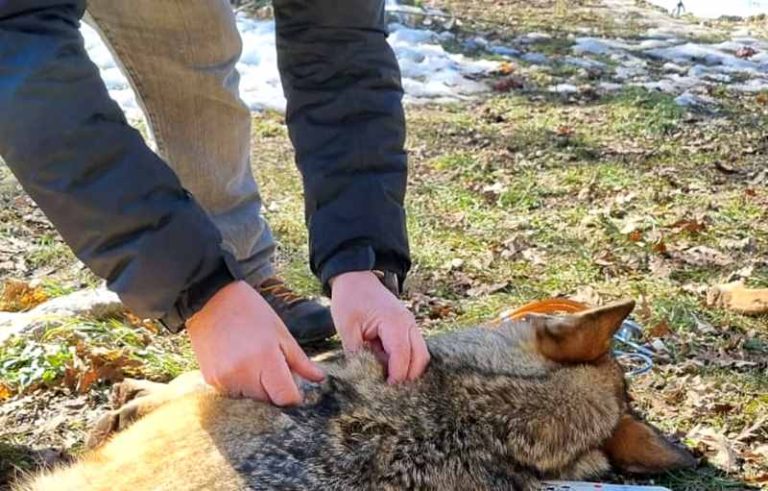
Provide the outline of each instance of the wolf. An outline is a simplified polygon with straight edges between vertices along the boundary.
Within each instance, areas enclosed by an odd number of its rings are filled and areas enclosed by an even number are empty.
[[[635,305],[630,300],[564,316],[533,314],[519,320],[438,334],[427,339],[432,362],[420,380],[388,386],[381,363],[370,353],[332,357],[321,363],[328,374],[322,383],[301,382],[305,402],[295,407],[281,408],[251,400],[226,398],[204,384],[198,373],[184,374],[167,385],[128,380],[119,387],[118,400],[125,405],[107,414],[95,427],[90,442],[94,448],[73,465],[44,473],[16,486],[16,491],[189,490],[503,490],[536,491],[543,479],[581,479],[597,477],[610,469],[633,473],[653,473],[696,465],[691,453],[670,443],[659,431],[639,419],[630,406],[624,374],[611,352],[611,338]]]

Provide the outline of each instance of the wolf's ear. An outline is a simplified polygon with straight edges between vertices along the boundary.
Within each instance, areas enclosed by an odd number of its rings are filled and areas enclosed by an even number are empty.
[[[615,469],[632,473],[651,474],[684,467],[694,467],[697,461],[689,452],[670,443],[654,428],[630,415],[626,414],[620,420],[614,433],[605,444],[603,449]]]
[[[606,354],[609,350],[613,334],[618,330],[624,320],[634,308],[634,301],[628,300],[570,315],[560,317],[545,315],[533,315],[529,317],[535,327],[539,352],[551,360],[563,363],[582,363],[594,361]]]

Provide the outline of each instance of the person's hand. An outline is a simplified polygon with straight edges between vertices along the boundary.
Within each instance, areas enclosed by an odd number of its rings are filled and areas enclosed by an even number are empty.
[[[430,359],[426,344],[412,314],[405,307],[370,271],[342,273],[331,280],[332,295],[331,308],[332,316],[346,353],[355,352],[367,346],[386,360],[388,382],[393,383],[415,379],[422,375]]]
[[[318,382],[324,379],[324,372],[306,356],[277,315],[263,298],[247,283],[239,281],[225,286],[208,301],[205,306],[187,321],[186,326],[205,381],[221,392],[233,397],[243,396],[272,403],[279,406],[300,404],[302,397],[291,372],[308,380]]]

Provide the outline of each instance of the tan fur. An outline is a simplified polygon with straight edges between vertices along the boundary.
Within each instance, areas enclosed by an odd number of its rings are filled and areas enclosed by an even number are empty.
[[[137,408],[122,416],[119,409],[107,415],[93,443],[97,443],[113,430],[120,432],[72,466],[52,472],[20,486],[18,490],[243,490],[296,489],[385,490],[418,489],[449,490],[535,490],[541,477],[579,479],[598,476],[609,468],[609,460],[621,470],[658,471],[694,463],[691,456],[666,442],[656,431],[630,416],[622,371],[611,357],[605,337],[610,337],[632,307],[626,302],[562,319],[537,315],[497,327],[456,331],[429,339],[432,362],[424,377],[413,383],[391,386],[384,382],[382,366],[367,352],[348,360],[330,359],[324,365],[329,377],[322,384],[301,383],[306,399],[302,407],[282,409],[253,401],[226,399],[201,386],[199,373],[160,387],[129,381],[123,391],[137,398],[122,402]],[[568,355],[556,352],[559,345]]]

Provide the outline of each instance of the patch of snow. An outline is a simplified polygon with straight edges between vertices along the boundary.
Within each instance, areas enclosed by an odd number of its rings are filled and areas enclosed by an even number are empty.
[[[732,77],[726,74],[720,73],[720,71],[711,67],[700,65],[694,65],[689,69],[687,73],[689,77],[695,77],[725,83],[729,83],[732,81]]]
[[[600,82],[598,85],[598,89],[607,92],[612,92],[620,90],[624,87],[624,84],[615,83],[611,82]]]
[[[744,47],[750,47],[758,49],[764,49],[764,43],[754,39],[750,38],[742,41],[738,41],[734,39],[716,44],[712,45],[712,47],[722,51],[725,51],[735,53],[740,49]]]
[[[587,53],[591,54],[602,55],[609,54],[618,51],[631,49],[631,46],[621,41],[604,38],[586,37],[576,38],[576,43],[572,48],[573,52],[577,54],[583,54]]]
[[[519,50],[505,46],[491,46],[487,48],[490,52],[501,56],[512,57],[518,57],[522,54]]]
[[[712,98],[708,96],[702,95],[697,95],[689,91],[685,91],[684,93],[674,99],[674,102],[678,105],[684,107],[701,107],[715,105],[716,101]]]
[[[566,84],[558,84],[550,87],[548,91],[563,94],[569,94],[578,92],[578,88],[574,85],[565,83]]]
[[[648,70],[646,61],[635,56],[625,53],[615,53],[610,56],[611,59],[620,63],[620,66],[616,67],[615,74],[617,79],[623,80],[627,80],[646,75]]]
[[[690,42],[685,44],[672,47],[647,50],[646,54],[653,57],[678,63],[701,63],[709,65],[722,65],[734,69],[742,71],[753,72],[759,70],[759,65],[751,61],[741,59],[731,54],[722,51],[711,45],[706,45]]]
[[[698,78],[685,76],[671,75],[671,76],[655,81],[637,83],[632,85],[639,85],[649,90],[658,90],[665,93],[674,94],[683,92],[697,86],[707,85],[707,83]]]
[[[607,66],[605,63],[585,57],[583,58],[571,56],[565,56],[562,61],[566,64],[586,69],[601,70],[605,69]]]
[[[747,92],[755,92],[768,91],[768,79],[752,79],[744,83],[735,84],[728,86],[733,90]]]
[[[643,50],[648,49],[653,49],[669,47],[681,43],[680,39],[674,38],[670,38],[666,39],[649,39],[641,41],[637,46],[638,48]]]
[[[662,70],[666,72],[670,72],[680,74],[686,73],[689,70],[684,67],[680,65],[671,62],[667,62],[662,66]]]
[[[491,71],[498,67],[499,62],[473,58],[445,51],[441,43],[455,38],[452,33],[410,28],[398,23],[390,24],[390,35],[388,39],[400,63],[406,102],[414,102],[422,99],[433,101],[459,100],[489,89],[486,85],[473,79],[475,75]],[[273,20],[258,20],[238,15],[237,26],[243,41],[242,55],[236,67],[240,75],[240,96],[249,108],[256,111],[266,109],[284,111],[286,103],[281,85],[275,48],[275,26]],[[129,82],[119,68],[110,51],[93,28],[84,24],[81,29],[89,56],[98,67],[112,98],[124,109],[129,120],[142,118],[141,110]],[[502,46],[491,46],[483,37],[475,37],[469,41],[474,46],[485,51],[507,56],[520,56],[520,51]],[[548,59],[542,54],[530,54],[529,61],[533,63],[548,63]],[[543,39],[542,35],[535,35],[530,39]],[[397,5],[393,1],[387,5]]]
[[[485,38],[477,36],[478,37],[471,38],[465,41],[464,44],[467,49],[474,50],[484,49],[490,44]],[[414,31],[421,32],[432,32],[430,31],[426,31],[413,29]]]
[[[763,13],[768,13],[768,0],[683,0],[685,11],[699,17],[708,18],[718,18],[722,16],[732,16],[745,17],[757,15]],[[661,7],[671,12],[675,11],[680,0],[649,0],[651,3]]]
[[[550,34],[541,32],[530,32],[517,37],[515,40],[516,43],[525,44],[531,44],[548,41],[552,39],[552,37]]]
[[[240,75],[239,89],[241,98],[251,110],[257,110],[270,109],[284,112],[286,103],[277,66],[277,57],[275,49],[275,40],[274,23],[269,21],[260,21],[238,16],[237,24],[243,43],[243,49],[241,57],[236,67]]]
[[[529,63],[542,65],[549,64],[550,62],[549,58],[545,55],[541,53],[533,52],[529,52],[522,55],[521,59]]]

